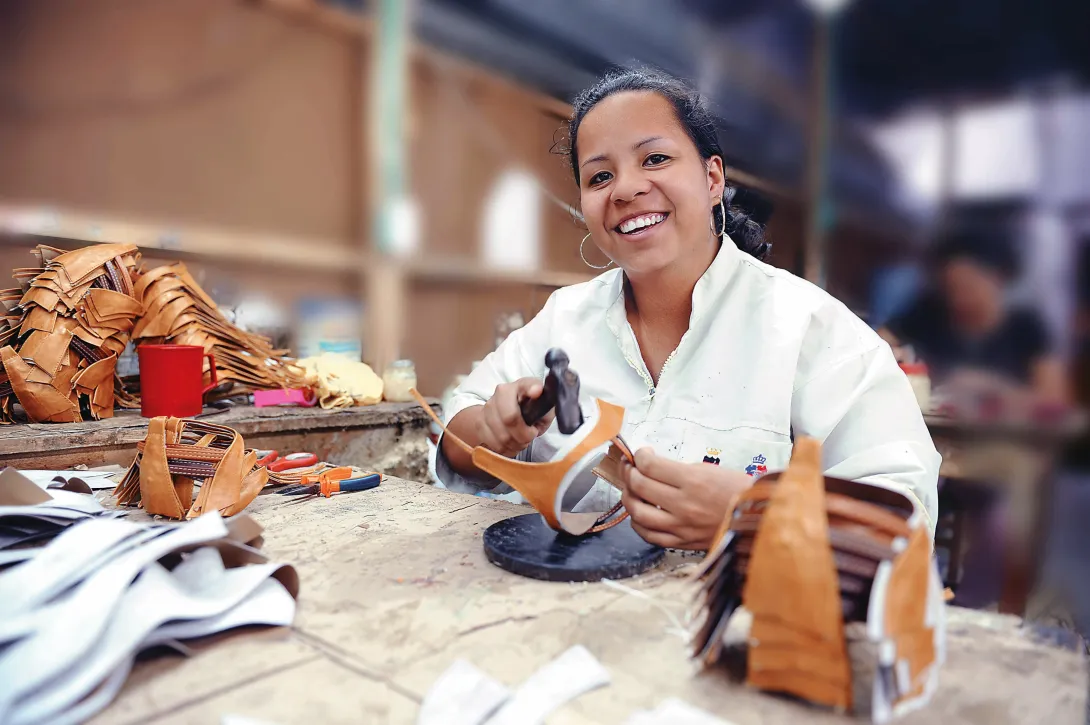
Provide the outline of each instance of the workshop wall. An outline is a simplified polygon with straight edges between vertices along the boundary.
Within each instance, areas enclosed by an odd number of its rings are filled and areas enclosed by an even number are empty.
[[[61,0],[11,0],[0,7],[0,204],[52,206],[59,210],[183,229],[204,227],[239,236],[238,245],[261,261],[263,234],[296,244],[300,262],[369,248],[367,122],[369,35],[363,20],[353,29],[327,27],[255,0],[144,0],[140,2]],[[411,58],[411,105],[406,130],[410,161],[409,184],[421,214],[417,260],[434,263],[426,274],[409,264],[405,299],[369,299],[364,282],[365,263],[312,266],[245,264],[212,256],[180,255],[226,305],[250,295],[270,297],[288,313],[305,296],[348,297],[379,309],[404,309],[404,354],[416,362],[421,391],[434,395],[492,349],[496,316],[518,311],[529,321],[555,286],[595,274],[579,258],[579,243],[585,233],[570,211],[579,198],[565,158],[553,146],[561,138],[568,107],[487,71],[432,51],[417,51]],[[493,276],[484,270],[485,223],[502,203],[492,199],[513,176],[536,188],[530,215],[510,215],[510,245],[539,244],[514,258],[537,258],[537,268]],[[796,199],[778,199],[770,225],[774,264],[800,273],[806,219]],[[865,272],[854,242],[830,259],[832,292],[854,296],[864,290]],[[7,242],[0,249],[0,270],[27,265],[29,247]],[[445,274],[448,266],[476,269],[476,274]],[[606,259],[588,243],[588,259],[600,264]],[[505,246],[502,234],[491,239],[490,254]]]
[[[252,4],[226,0],[147,0],[139,3],[68,0],[15,0],[0,10],[0,85],[4,102],[0,116],[0,196],[10,201],[40,202],[146,219],[272,231],[350,243],[354,234],[357,185],[356,127],[361,113],[354,91],[360,75],[359,57],[348,40],[295,25]]]

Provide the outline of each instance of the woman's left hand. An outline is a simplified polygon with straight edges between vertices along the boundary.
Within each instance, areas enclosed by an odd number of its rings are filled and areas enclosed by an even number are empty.
[[[707,550],[712,546],[714,537],[737,496],[752,485],[753,479],[746,474],[706,463],[681,463],[658,456],[649,448],[643,448],[635,454],[635,466],[625,462],[621,470],[621,481],[624,486],[622,501],[632,520],[633,529],[646,541],[663,547],[698,550]]]

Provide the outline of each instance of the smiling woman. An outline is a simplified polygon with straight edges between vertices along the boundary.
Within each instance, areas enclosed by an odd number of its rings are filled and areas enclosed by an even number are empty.
[[[909,494],[932,523],[936,515],[936,484],[939,461],[909,383],[884,342],[842,304],[813,285],[761,261],[770,248],[760,227],[734,206],[713,119],[699,94],[678,80],[655,72],[623,71],[606,77],[577,98],[568,130],[568,153],[590,239],[617,266],[589,282],[557,290],[531,323],[511,334],[457,389],[446,410],[449,431],[466,443],[525,461],[546,462],[565,449],[567,439],[549,419],[532,427],[522,422],[520,402],[541,395],[546,350],[564,348],[580,378],[584,412],[596,397],[625,408],[623,439],[643,447],[621,472],[622,492],[589,474],[571,486],[566,502],[574,511],[605,511],[621,498],[639,535],[656,545],[706,550],[735,499],[757,476],[786,467],[795,435],[820,440],[827,475],[894,488]],[[479,471],[462,448],[443,438],[436,464],[437,475],[451,490],[510,492],[509,488]]]
[[[766,259],[771,245],[764,239],[764,229],[740,209],[730,205],[736,191],[725,180],[721,148],[714,120],[700,94],[667,75],[644,71],[619,73],[608,76],[576,98],[569,127],[567,152],[575,180],[580,187],[584,214],[593,239],[608,254],[611,247],[605,229],[595,230],[588,216],[596,213],[592,203],[617,175],[615,166],[626,162],[637,163],[647,169],[666,170],[659,177],[671,176],[676,179],[678,195],[695,202],[701,196],[699,188],[685,189],[679,185],[687,182],[699,187],[703,182],[686,156],[695,156],[704,162],[710,208],[709,230],[716,237],[725,232],[745,251],[762,260]],[[669,214],[665,209],[653,217],[630,216],[611,230],[628,235],[641,228],[665,221]],[[652,111],[643,118],[646,125],[631,124],[632,113],[645,109]],[[626,128],[625,141],[635,141],[628,150],[611,131]],[[671,133],[661,136],[649,128],[669,128]],[[677,174],[678,164],[690,174],[685,178]],[[581,128],[591,110],[595,111],[586,128]],[[659,184],[675,184],[662,179]],[[641,131],[650,135],[639,138]]]

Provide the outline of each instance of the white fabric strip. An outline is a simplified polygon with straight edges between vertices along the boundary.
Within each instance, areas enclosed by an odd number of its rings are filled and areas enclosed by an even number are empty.
[[[156,563],[150,565],[117,605],[112,618],[96,646],[62,677],[44,683],[17,705],[11,725],[30,725],[49,722],[58,714],[73,706],[90,693],[120,664],[154,635],[164,639],[176,638],[186,629],[177,626],[165,633],[155,631],[169,622],[190,620],[189,636],[207,632],[209,622],[200,622],[205,618],[220,618],[246,601],[261,586],[270,582],[294,603],[280,584],[269,578],[278,565],[249,566],[225,571],[217,551],[208,547],[192,553],[179,568],[187,568],[187,579],[173,576]]]
[[[5,684],[0,690],[0,722],[7,722],[15,702],[44,683],[64,675],[65,671],[88,654],[110,621],[114,606],[141,570],[170,552],[223,537],[228,532],[219,514],[203,516],[111,561],[90,576],[70,595],[54,604],[33,611],[41,616],[37,622],[48,622],[31,638],[22,640],[9,646],[0,658],[0,681]],[[43,554],[27,564],[39,562]]]
[[[100,558],[102,554],[126,539],[145,531],[140,525],[121,520],[91,520],[63,531],[31,561],[4,573],[0,578],[0,617],[7,617],[45,602],[70,584],[74,575]]]
[[[488,725],[537,725],[544,722],[546,717],[566,703],[587,692],[610,683],[609,673],[583,645],[576,645],[537,671],[521,685],[496,715],[487,721]]]
[[[510,694],[506,687],[465,660],[456,660],[433,684],[425,696],[416,721],[417,725],[480,725],[508,699]]]
[[[733,725],[732,723],[717,717],[675,698],[670,698],[662,702],[654,711],[641,711],[634,713],[625,721],[624,725]]]
[[[41,682],[26,693],[25,700],[17,704],[13,725],[48,721],[51,716],[73,705],[96,688],[123,659],[134,651],[160,626],[175,620],[191,620],[222,615],[243,601],[275,571],[276,565],[249,566],[225,572],[217,550],[209,548],[193,552],[178,569],[187,568],[188,579],[173,576],[157,563],[148,566],[120,600],[111,606],[111,618],[94,648],[78,660],[78,667],[70,667],[63,677]],[[38,640],[46,632],[39,632]]]
[[[115,698],[123,687],[133,666],[135,656],[129,656],[109,677],[97,690],[69,711],[57,715],[50,721],[49,725],[75,725],[85,722],[109,705]]]

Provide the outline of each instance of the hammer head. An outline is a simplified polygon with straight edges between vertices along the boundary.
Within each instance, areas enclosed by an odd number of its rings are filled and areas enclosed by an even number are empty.
[[[566,353],[558,348],[552,348],[546,354],[545,362],[549,370],[548,378],[555,378],[555,398],[556,418],[559,431],[563,434],[570,435],[583,425],[584,419],[579,403],[579,395],[580,383],[577,373],[568,367],[569,359]],[[551,387],[547,382],[546,387]]]
[[[525,400],[520,404],[523,420],[528,425],[533,425],[555,408],[558,428],[564,435],[572,435],[584,422],[579,403],[579,379],[577,374],[568,367],[569,359],[566,353],[557,347],[546,352],[545,361],[548,372],[543,383],[543,391],[539,397]]]
[[[559,375],[562,371],[568,367],[570,360],[567,354],[561,348],[551,348],[546,352],[545,359],[545,364],[548,369],[555,372]]]

